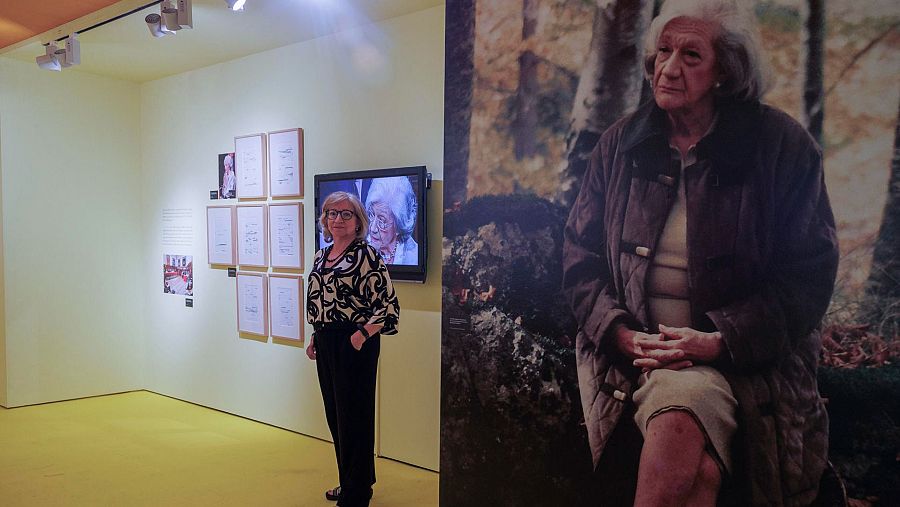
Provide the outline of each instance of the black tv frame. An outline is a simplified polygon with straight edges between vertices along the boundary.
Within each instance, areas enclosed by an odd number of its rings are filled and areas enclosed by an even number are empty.
[[[427,225],[427,219],[428,191],[431,186],[431,174],[427,172],[425,166],[411,166],[407,167],[389,168],[319,174],[314,174],[314,200],[316,223],[314,244],[319,251],[323,246],[320,242],[320,229],[318,221],[321,214],[321,201],[325,199],[320,192],[320,183],[337,181],[402,176],[416,176],[416,183],[414,187],[420,198],[416,221],[415,237],[418,243],[418,265],[402,265],[386,264],[392,281],[403,281],[424,283],[427,275],[427,246],[428,242]]]

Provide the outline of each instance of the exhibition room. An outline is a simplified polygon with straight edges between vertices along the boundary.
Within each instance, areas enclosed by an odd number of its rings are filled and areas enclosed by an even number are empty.
[[[0,405],[4,406],[1,503],[8,505],[308,505],[329,504],[321,494],[338,480],[315,367],[304,351],[312,333],[303,304],[307,279],[320,239],[316,231],[318,177],[348,175],[370,182],[386,174],[412,179],[421,205],[414,237],[422,247],[397,264],[396,291],[403,313],[397,334],[383,340],[378,375],[376,446],[379,490],[372,505],[436,505],[439,459],[441,225],[444,2],[433,0],[343,1],[252,0],[237,11],[221,0],[193,0],[191,17],[166,28],[162,2],[126,1],[3,3],[0,7],[0,166],[2,170],[4,322],[0,348]]]
[[[394,0],[0,0],[0,505],[448,506],[825,505],[900,505],[900,282],[900,95],[900,3],[892,0]]]

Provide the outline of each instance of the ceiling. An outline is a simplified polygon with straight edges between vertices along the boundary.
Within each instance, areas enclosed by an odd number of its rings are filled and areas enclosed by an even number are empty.
[[[312,39],[444,4],[444,0],[248,0],[244,11],[232,12],[226,8],[224,0],[193,0],[193,29],[181,29],[177,34],[156,39],[149,32],[144,21],[145,15],[159,12],[159,5],[153,5],[128,16],[79,35],[82,62],[77,70],[138,82],[148,81],[298,42]],[[41,43],[65,36],[71,31],[78,31],[152,2],[152,0],[44,0],[38,1],[0,0],[0,55],[33,63],[36,56],[45,53]]]

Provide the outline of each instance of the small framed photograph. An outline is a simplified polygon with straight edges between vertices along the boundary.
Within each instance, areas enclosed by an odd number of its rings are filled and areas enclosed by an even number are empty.
[[[262,273],[248,272],[238,272],[236,277],[237,295],[237,320],[239,333],[244,333],[262,336],[268,336],[267,291],[266,275]]]
[[[179,255],[167,254],[163,256],[163,269],[164,293],[171,294],[189,296],[193,296],[193,283],[192,256],[186,255]]]
[[[235,153],[218,154],[218,183],[219,181],[218,196],[219,199],[234,199],[236,196],[236,188],[237,182],[235,168]]]
[[[303,194],[303,130],[299,128],[269,132],[268,137],[269,183],[270,192],[272,197],[290,197],[301,198]]]
[[[283,204],[270,204],[268,208],[269,219],[270,257],[270,263],[273,268],[287,268],[302,269],[303,265],[303,210],[302,203],[287,203]]]
[[[208,259],[209,264],[235,265],[235,260],[235,215],[234,206],[207,206],[207,225]]]
[[[267,244],[266,205],[262,204],[255,205],[240,205],[236,207],[236,218],[237,264],[242,266],[267,267]]]
[[[266,157],[267,153],[265,133],[255,134],[235,137],[235,155],[237,190],[237,197],[241,199],[258,199],[266,197],[266,170],[267,164]]]
[[[303,340],[303,323],[302,314],[303,282],[300,276],[293,275],[271,274],[269,278],[270,331],[271,336],[283,339],[301,341]]]

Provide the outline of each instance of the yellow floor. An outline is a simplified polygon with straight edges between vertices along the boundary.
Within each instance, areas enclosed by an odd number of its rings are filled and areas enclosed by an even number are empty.
[[[88,505],[155,506],[326,506],[335,504],[324,499],[323,491],[337,482],[332,445],[326,442],[145,391],[10,409],[0,408],[0,506]],[[386,459],[376,459],[377,484],[371,506],[416,507],[438,505],[438,474]]]

